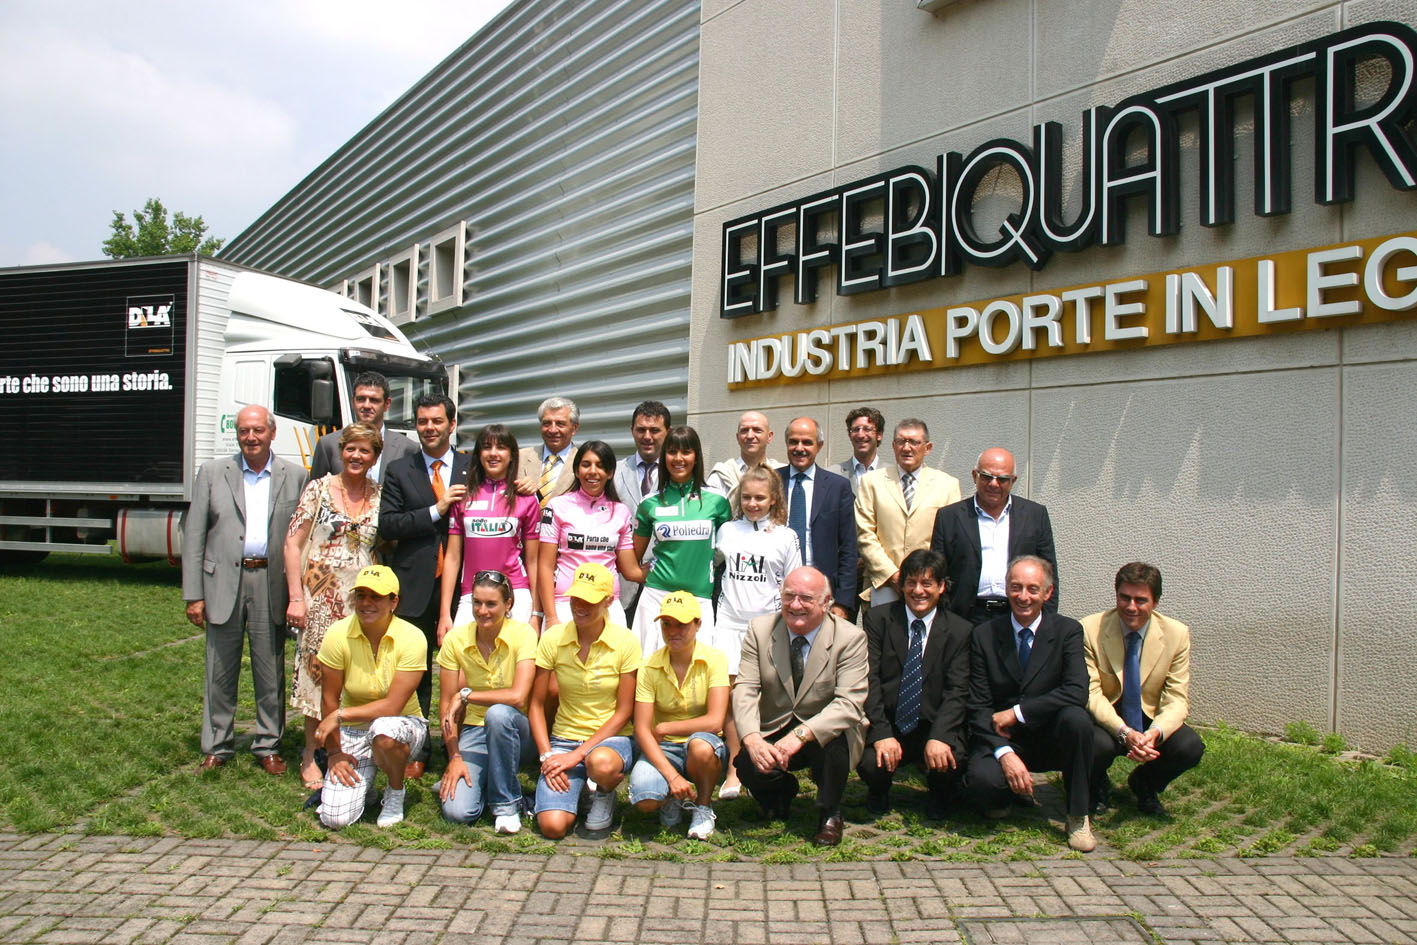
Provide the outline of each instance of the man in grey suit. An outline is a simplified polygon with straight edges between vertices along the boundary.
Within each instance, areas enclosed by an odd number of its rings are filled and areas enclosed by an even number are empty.
[[[813,567],[802,567],[788,573],[783,585],[781,614],[752,619],[743,641],[739,673],[730,699],[743,746],[734,761],[741,780],[768,815],[786,820],[798,788],[791,771],[808,766],[817,787],[818,824],[814,842],[820,845],[838,845],[844,829],[839,805],[850,770],[859,760],[864,743],[865,707],[868,691],[867,642],[861,629],[829,612],[831,595],[828,578]]]
[[[276,419],[265,407],[252,405],[238,412],[236,433],[241,452],[233,457],[209,460],[199,470],[191,502],[183,523],[182,580],[187,619],[206,632],[205,681],[201,738],[203,770],[219,767],[235,756],[234,721],[243,636],[248,636],[257,714],[252,750],[261,766],[271,775],[282,775],[287,767],[278,754],[285,721],[284,667],[287,590],[282,551],[288,523],[298,503],[304,481],[302,468],[271,454]]]
[[[846,426],[854,455],[831,467],[831,471],[838,473],[849,480],[853,494],[858,494],[861,477],[879,467],[878,450],[883,437],[885,421],[880,411],[872,407],[864,406],[851,409],[846,418]]]
[[[550,499],[571,490],[577,480],[571,465],[576,446],[574,437],[579,428],[580,410],[569,398],[554,396],[543,401],[538,408],[538,419],[542,444],[541,448],[529,446],[522,447],[517,458],[516,487],[519,493],[525,495],[535,494],[543,508]]]
[[[418,446],[405,435],[387,429],[384,424],[384,418],[392,400],[387,378],[377,372],[367,371],[357,375],[352,382],[354,418],[380,431],[385,446],[367,475],[375,482],[382,482],[384,472],[393,461],[418,452]],[[340,447],[341,430],[334,430],[321,437],[313,451],[308,479],[312,480],[343,469]]]
[[[617,461],[614,477],[614,484],[619,501],[627,505],[633,514],[644,497],[656,491],[658,487],[658,464],[668,429],[672,424],[670,410],[660,401],[648,400],[638,404],[633,413],[630,427],[636,450],[634,456]],[[628,621],[632,620],[634,611],[642,585],[621,579],[619,597]],[[654,543],[652,538],[649,547],[651,562]]]

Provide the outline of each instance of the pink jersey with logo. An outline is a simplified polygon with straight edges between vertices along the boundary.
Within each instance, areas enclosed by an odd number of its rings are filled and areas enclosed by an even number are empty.
[[[633,548],[633,512],[625,505],[602,496],[593,499],[577,488],[550,500],[541,515],[540,542],[555,545],[558,551],[555,576],[557,599],[564,599],[576,569],[584,563],[598,563],[610,570],[615,579],[615,591],[617,595],[619,581],[616,557],[618,549]]]
[[[507,575],[513,588],[530,588],[521,555],[524,542],[536,540],[541,506],[534,495],[516,495],[513,510],[509,515],[502,481],[483,483],[479,490],[450,507],[449,540],[463,539],[462,590],[463,595],[471,594],[476,572],[483,570],[497,570]]]

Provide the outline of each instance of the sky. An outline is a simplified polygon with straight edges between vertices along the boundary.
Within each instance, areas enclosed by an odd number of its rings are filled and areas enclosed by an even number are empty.
[[[510,0],[183,0],[51,0],[0,0],[0,266],[98,259],[116,210],[131,216],[150,197],[159,197],[168,210],[203,216],[211,235],[231,239],[508,4]]]

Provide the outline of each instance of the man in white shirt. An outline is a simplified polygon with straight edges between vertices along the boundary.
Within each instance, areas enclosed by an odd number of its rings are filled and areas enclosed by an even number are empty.
[[[774,469],[780,469],[784,464],[780,461],[767,458],[767,448],[775,435],[766,416],[759,411],[747,411],[740,416],[736,436],[740,449],[740,457],[716,463],[706,476],[706,488],[728,499],[735,517],[740,514],[738,494],[739,482],[744,471],[750,466],[765,464]]]

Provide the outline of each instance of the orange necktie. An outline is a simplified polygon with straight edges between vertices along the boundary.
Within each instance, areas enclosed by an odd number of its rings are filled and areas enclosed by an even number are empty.
[[[431,484],[436,500],[441,501],[445,494],[445,487],[441,475],[441,469],[444,465],[441,460],[434,460],[431,464]],[[435,578],[441,576],[444,558],[444,546],[440,539],[435,574]]]

